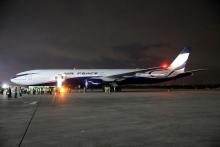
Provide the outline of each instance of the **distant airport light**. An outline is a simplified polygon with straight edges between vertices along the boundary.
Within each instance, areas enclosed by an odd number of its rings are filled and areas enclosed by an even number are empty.
[[[162,64],[161,67],[165,69],[169,68],[167,67],[169,66],[165,63],[166,64]]]
[[[4,89],[9,88],[9,85],[7,83],[3,83],[1,87]]]

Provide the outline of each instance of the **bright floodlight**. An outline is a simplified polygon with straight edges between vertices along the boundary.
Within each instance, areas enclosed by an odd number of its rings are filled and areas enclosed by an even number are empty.
[[[9,88],[9,85],[7,83],[3,83],[2,86],[3,89]]]

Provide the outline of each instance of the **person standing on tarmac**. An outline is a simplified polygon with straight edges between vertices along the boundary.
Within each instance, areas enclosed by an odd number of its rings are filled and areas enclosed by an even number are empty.
[[[36,93],[36,91],[34,87],[32,92],[34,96]]]
[[[14,92],[14,98],[17,98],[17,94],[18,90],[17,87],[15,87]]]
[[[18,89],[19,96],[22,97],[22,93],[21,88],[20,86]]]
[[[8,98],[11,98],[12,95],[11,88],[9,87],[6,93],[6,94]]]

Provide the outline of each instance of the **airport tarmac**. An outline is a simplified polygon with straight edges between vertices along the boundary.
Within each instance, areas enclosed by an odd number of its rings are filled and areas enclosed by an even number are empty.
[[[21,98],[7,100],[0,96],[0,147],[6,147],[19,146],[26,147],[63,146],[86,147],[131,147],[154,146],[173,146],[188,147],[192,146],[205,147],[216,147],[220,146],[220,91],[173,91],[169,92],[165,91],[159,92],[124,92],[108,94],[104,93],[75,93],[55,98],[49,95],[25,95]]]

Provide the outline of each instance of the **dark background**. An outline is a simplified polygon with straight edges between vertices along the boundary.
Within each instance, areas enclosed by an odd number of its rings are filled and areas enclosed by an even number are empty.
[[[209,70],[199,73],[192,77],[181,80],[176,80],[177,84],[220,84],[220,64],[219,60],[220,50],[219,51],[220,43],[220,4],[218,0],[190,0],[186,1],[168,0],[104,0],[76,0],[72,1],[68,0],[0,0],[0,81],[7,81],[15,74],[22,71],[34,69],[58,68],[145,68],[159,65],[162,63],[170,63],[184,46],[189,46],[193,48],[187,66],[187,70],[199,68],[206,68]]]

